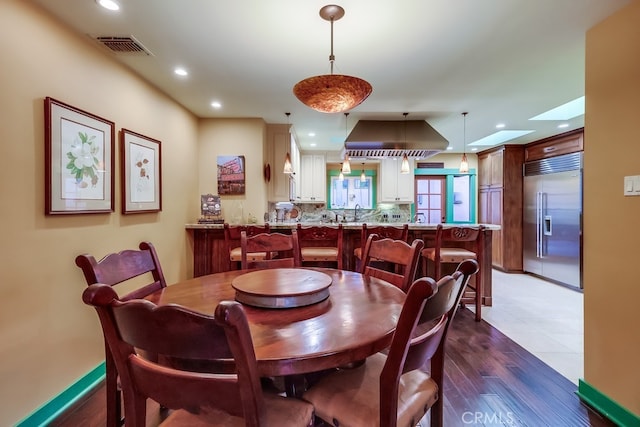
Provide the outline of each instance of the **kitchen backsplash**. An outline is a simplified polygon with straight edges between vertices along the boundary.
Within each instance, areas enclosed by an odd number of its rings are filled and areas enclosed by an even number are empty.
[[[281,204],[269,203],[269,212],[265,214],[263,219],[272,222],[312,222],[316,223],[321,222],[406,222],[410,222],[411,218],[411,205],[382,204],[375,209],[357,209],[357,219],[355,209],[350,208],[346,209],[334,209],[330,210],[323,204]]]

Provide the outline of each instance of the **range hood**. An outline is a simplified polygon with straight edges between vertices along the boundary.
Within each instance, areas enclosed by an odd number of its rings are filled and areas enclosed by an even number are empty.
[[[345,153],[351,158],[366,158],[401,157],[405,154],[410,157],[428,158],[437,154],[446,149],[450,143],[424,120],[391,121],[375,120],[359,120],[345,140]]]

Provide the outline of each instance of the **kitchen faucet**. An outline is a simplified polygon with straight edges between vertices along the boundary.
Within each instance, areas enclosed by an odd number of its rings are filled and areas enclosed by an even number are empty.
[[[354,208],[354,217],[353,221],[356,222],[358,221],[358,210],[362,208],[361,207],[359,204],[356,204]]]

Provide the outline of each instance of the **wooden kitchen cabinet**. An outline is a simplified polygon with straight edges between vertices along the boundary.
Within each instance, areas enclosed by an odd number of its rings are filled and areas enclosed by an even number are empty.
[[[326,175],[326,160],[324,155],[312,154],[305,154],[300,156],[299,192],[296,200],[301,203],[326,203],[327,182]]]
[[[522,201],[523,181],[522,170],[524,159],[524,145],[505,145],[478,153],[478,168],[479,172],[478,181],[478,222],[483,223],[500,225],[501,229],[493,232],[493,266],[507,272],[522,272]]]
[[[583,129],[579,129],[579,130],[568,132],[562,135],[549,138],[527,145],[525,149],[525,162],[537,160],[576,152],[583,151]]]
[[[413,203],[414,193],[414,176],[413,167],[410,168],[410,173],[406,174],[400,173],[400,169],[402,160],[398,158],[383,158],[380,162],[380,174],[378,182],[379,196],[378,203]]]

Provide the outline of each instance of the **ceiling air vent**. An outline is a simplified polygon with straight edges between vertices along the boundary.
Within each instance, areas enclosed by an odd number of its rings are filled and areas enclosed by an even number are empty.
[[[97,36],[96,40],[113,52],[119,54],[134,54],[152,56],[151,52],[132,36]]]

